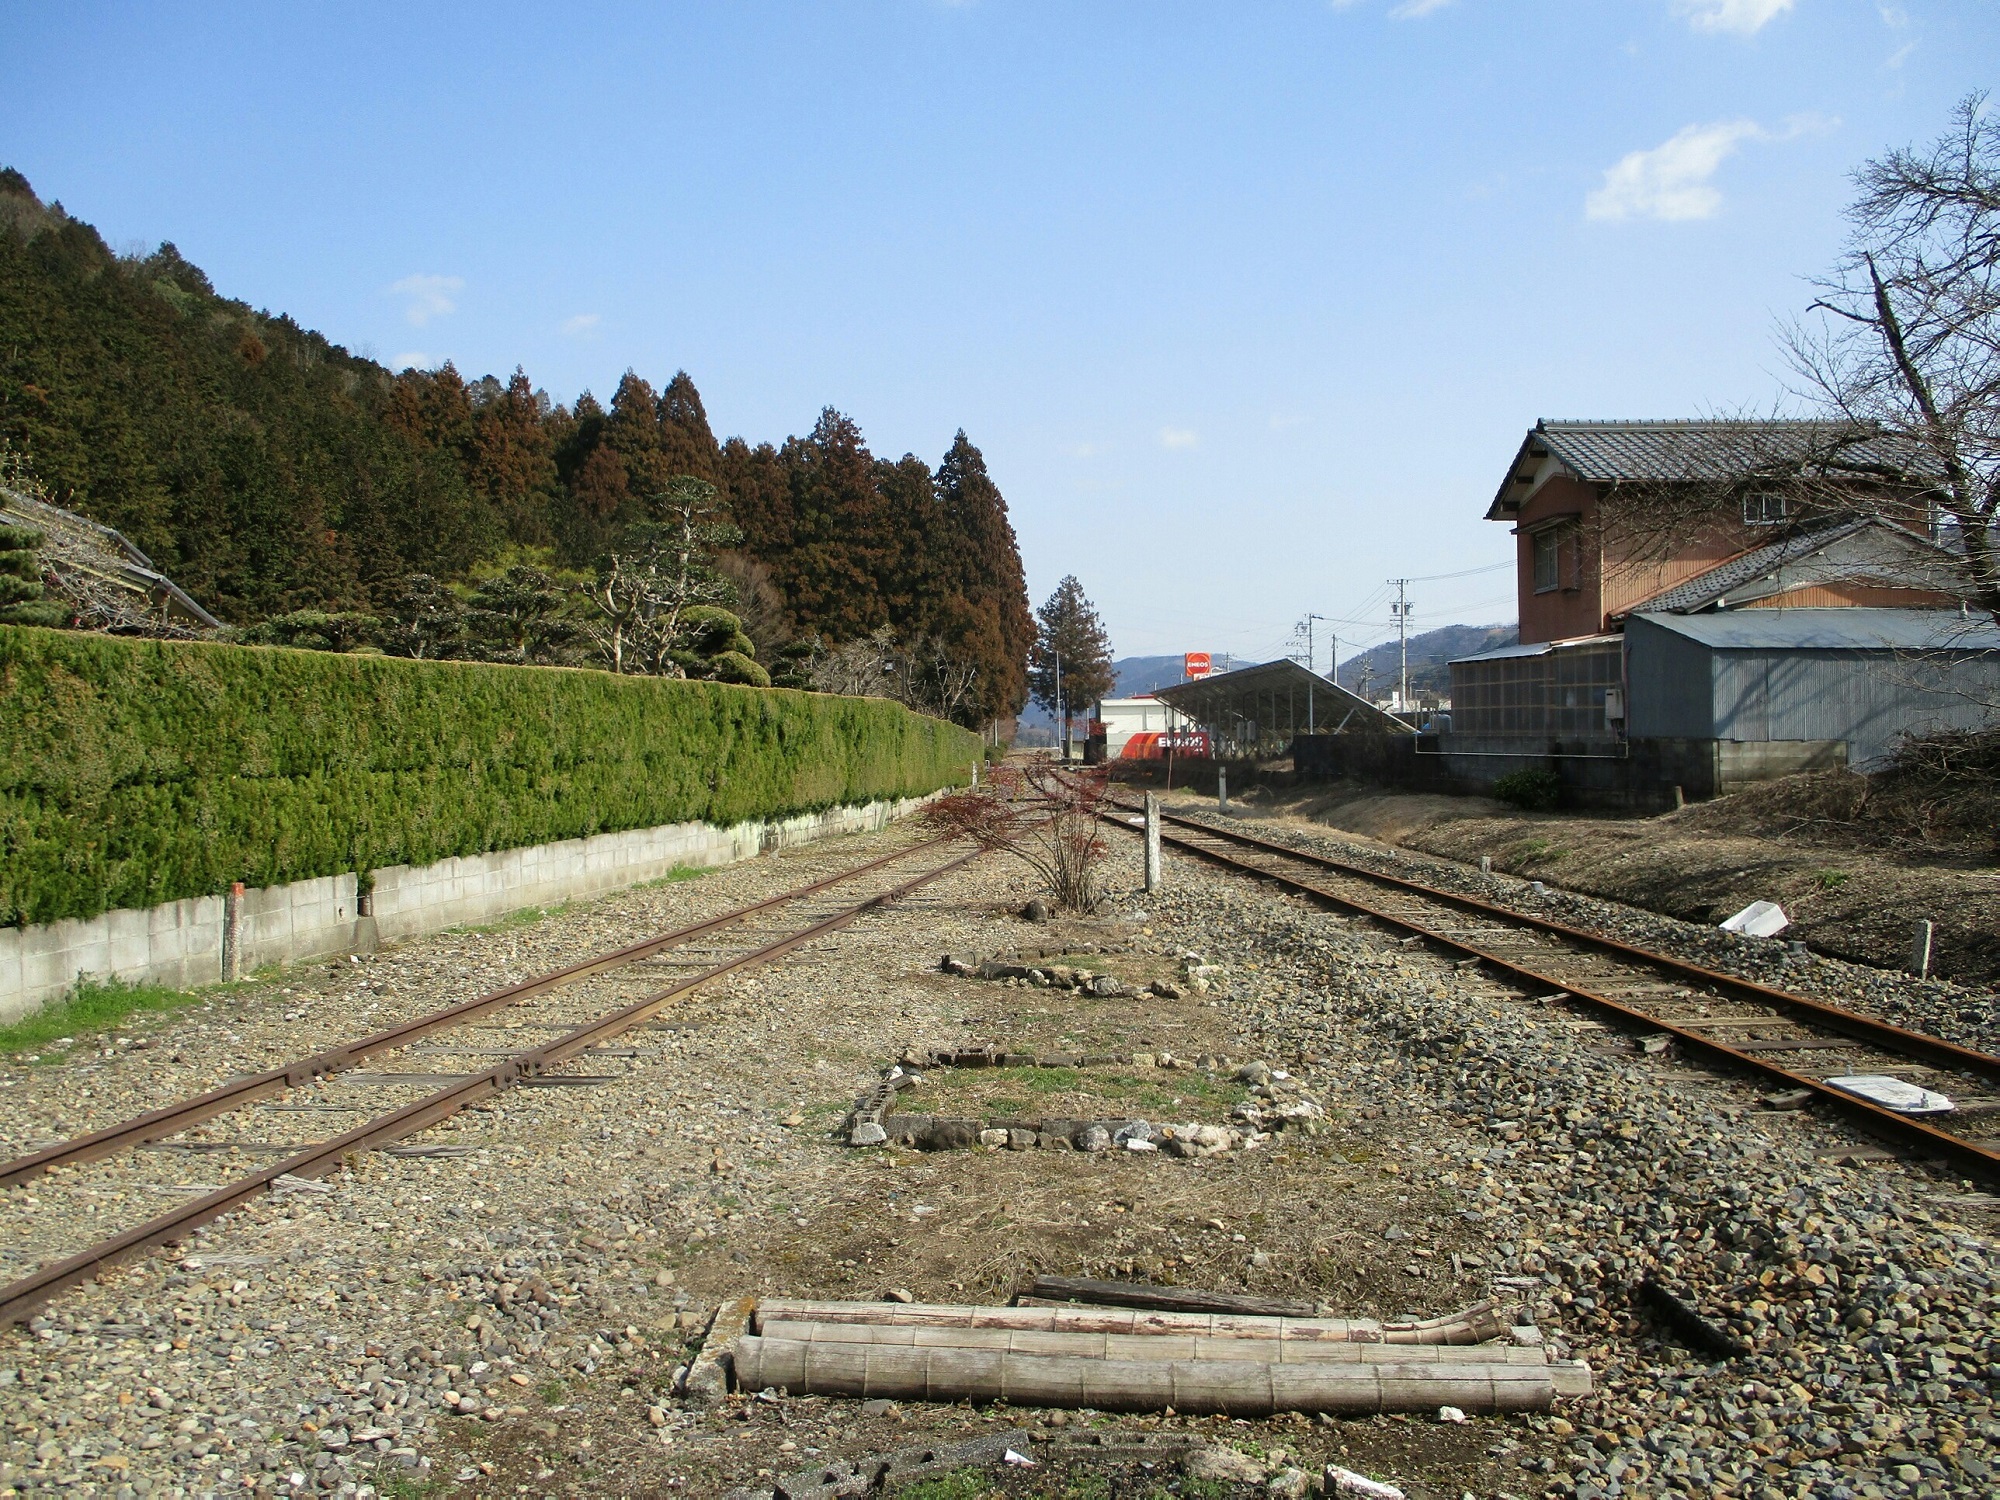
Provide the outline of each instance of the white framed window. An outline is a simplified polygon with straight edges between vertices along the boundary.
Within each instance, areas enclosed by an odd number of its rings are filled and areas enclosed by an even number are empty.
[[[1781,493],[1753,492],[1744,495],[1742,505],[1743,521],[1748,525],[1772,525],[1784,522],[1787,518],[1788,510],[1786,496]]]

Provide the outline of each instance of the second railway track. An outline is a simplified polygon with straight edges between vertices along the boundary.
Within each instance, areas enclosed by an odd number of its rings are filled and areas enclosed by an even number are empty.
[[[1211,823],[1162,811],[1162,841],[1168,847],[1389,927],[1518,986],[1581,1006],[1627,1029],[1669,1038],[1689,1058],[1756,1076],[1784,1091],[1794,1091],[1911,1153],[1942,1160],[1957,1172],[2000,1184],[2000,1057],[1629,943],[1613,937]],[[1893,1111],[1827,1083],[1828,1078],[1889,1073],[1950,1095],[1956,1107],[1949,1114],[1918,1117]],[[1131,829],[1138,807],[1120,800],[1113,822]]]
[[[108,1128],[44,1147],[0,1166],[0,1188],[36,1184],[31,1216],[44,1227],[89,1225],[152,1191],[188,1195],[180,1205],[54,1256],[0,1288],[0,1322],[20,1321],[60,1292],[154,1246],[165,1244],[283,1184],[335,1171],[351,1153],[383,1149],[510,1088],[588,1086],[607,1079],[564,1070],[572,1063],[613,1055],[604,1045],[709,982],[775,960],[961,867],[977,856],[933,839],[863,863],[820,880],[486,994],[258,1074],[243,1077]],[[226,1183],[154,1184],[158,1154],[223,1165],[239,1174]],[[346,1127],[315,1138],[312,1123],[331,1121]],[[359,1064],[378,1059],[386,1071],[363,1072]]]

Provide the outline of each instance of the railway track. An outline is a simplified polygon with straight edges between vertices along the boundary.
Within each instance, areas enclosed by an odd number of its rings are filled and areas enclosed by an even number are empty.
[[[871,860],[818,881],[438,1011],[1,1164],[0,1187],[38,1186],[27,1208],[44,1227],[88,1223],[105,1207],[147,1201],[147,1194],[189,1195],[183,1204],[46,1262],[0,1289],[0,1322],[20,1322],[57,1294],[146,1249],[166,1244],[272,1190],[332,1172],[352,1153],[383,1149],[511,1088],[591,1086],[620,1076],[571,1072],[570,1065],[618,1055],[605,1045],[709,982],[770,962],[928,884],[976,859],[935,839]],[[225,1183],[159,1184],[163,1157],[241,1171]],[[312,1124],[356,1121],[330,1135],[312,1137]],[[914,859],[923,865],[913,876],[902,867]]]
[[[1166,846],[1407,934],[1404,942],[1424,944],[1527,990],[1587,1009],[1619,1026],[1671,1041],[1682,1054],[1715,1066],[1748,1073],[1794,1097],[1790,1102],[1821,1105],[1906,1151],[1941,1160],[1960,1173],[2000,1183],[2000,1057],[1561,922],[1163,810],[1161,839]],[[1897,1112],[1828,1083],[1829,1078],[1889,1074],[1950,1095],[1955,1107],[1949,1114],[1923,1117]],[[1106,820],[1134,832],[1138,806],[1117,799],[1121,814]]]

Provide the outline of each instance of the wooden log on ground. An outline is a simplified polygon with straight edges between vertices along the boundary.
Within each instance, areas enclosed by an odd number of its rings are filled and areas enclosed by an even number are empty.
[[[1119,1361],[956,1348],[932,1349],[865,1344],[812,1343],[747,1336],[732,1351],[739,1389],[786,1388],[790,1393],[932,1402],[1005,1401],[1014,1406],[1082,1408],[1112,1411],[1162,1411],[1261,1418],[1282,1411],[1350,1413],[1430,1411],[1449,1404],[1471,1414],[1548,1410],[1556,1397],[1555,1382],[1548,1367],[1499,1363],[1250,1363],[1207,1361]]]
[[[1511,1310],[1504,1310],[1489,1299],[1455,1313],[1424,1320],[1383,1324],[1382,1339],[1384,1343],[1411,1344],[1471,1345],[1506,1336],[1512,1323]]]
[[[1019,1302],[1036,1306],[1068,1302],[1182,1312],[1224,1313],[1289,1318],[1317,1318],[1323,1310],[1315,1303],[1194,1289],[1065,1277],[1037,1276]],[[1383,1343],[1476,1345],[1505,1334],[1509,1320],[1495,1304],[1488,1300],[1456,1313],[1425,1320],[1380,1325]]]
[[[1366,1319],[1300,1319],[1088,1307],[1071,1304],[1024,1307],[911,1303],[907,1304],[765,1299],[760,1302],[759,1317],[812,1322],[953,1328],[997,1328],[1146,1335],[1174,1334],[1352,1342],[1381,1342],[1381,1324]]]
[[[1471,1346],[1416,1345],[1155,1334],[1135,1335],[986,1328],[953,1328],[812,1322],[764,1317],[759,1320],[758,1335],[768,1339],[797,1342],[863,1344],[927,1348],[965,1348],[1118,1360],[1212,1360],[1245,1363],[1489,1363],[1546,1366],[1545,1350],[1500,1343]]]
[[[770,1298],[763,1303],[763,1316],[797,1321],[831,1323],[875,1323],[902,1326],[989,1328],[1123,1334],[1172,1334],[1376,1343],[1474,1345],[1508,1333],[1509,1319],[1490,1301],[1438,1319],[1384,1325],[1372,1319],[1299,1318],[1217,1313],[1191,1313],[1109,1308],[1045,1302],[1013,1307],[970,1305],[793,1301]]]
[[[1036,1276],[1025,1294],[1040,1299],[1176,1312],[1223,1313],[1295,1318],[1314,1318],[1322,1311],[1314,1302],[1209,1291],[1201,1289],[1056,1276]]]

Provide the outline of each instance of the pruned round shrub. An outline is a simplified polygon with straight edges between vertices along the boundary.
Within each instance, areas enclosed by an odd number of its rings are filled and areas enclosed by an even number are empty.
[[[1545,811],[1554,809],[1559,801],[1561,785],[1557,774],[1542,767],[1512,772],[1497,778],[1491,791],[1497,799],[1524,810]]]

